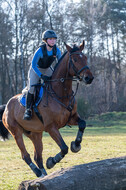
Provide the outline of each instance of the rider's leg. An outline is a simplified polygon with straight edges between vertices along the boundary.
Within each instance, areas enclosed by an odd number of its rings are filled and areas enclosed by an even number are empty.
[[[45,74],[46,75],[50,77],[51,77],[54,70],[53,66],[50,66],[50,67],[46,69]]]
[[[35,88],[33,85],[38,83],[39,79],[39,77],[34,71],[31,66],[28,73],[28,91],[26,99],[26,104],[25,111],[23,119],[26,120],[30,120],[32,116],[32,104],[34,96],[34,92]],[[46,69],[43,69],[39,68],[40,72],[45,75],[50,76],[52,75],[53,69],[50,67]]]
[[[34,97],[34,94],[29,93],[29,90],[26,97],[26,104],[25,111],[23,119],[26,120],[30,120],[32,116],[32,105]]]
[[[34,93],[35,87],[31,85],[37,84],[39,80],[39,76],[35,73],[33,69],[30,67],[28,74],[28,90],[26,98],[26,104],[25,111],[23,119],[26,120],[30,120],[32,116],[32,105],[34,97]]]

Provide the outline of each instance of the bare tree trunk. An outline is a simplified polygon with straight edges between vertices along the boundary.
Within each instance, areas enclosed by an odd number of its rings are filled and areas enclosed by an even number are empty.
[[[106,37],[107,47],[108,61],[109,59],[108,65],[109,63],[108,68],[108,78],[109,84],[108,89],[109,87],[108,93],[109,91],[108,98],[108,105],[109,109],[108,107],[109,110],[107,111],[111,111],[112,109],[113,94],[113,90],[112,81],[113,80],[112,77],[112,66],[110,53],[109,46],[109,37],[107,29],[107,22],[106,25]]]
[[[104,40],[105,42],[104,34],[103,32],[102,37],[102,47],[103,57],[103,61],[104,71],[103,69],[104,76],[103,74],[104,78],[104,86],[103,84],[104,88],[104,93],[105,97],[104,95],[105,99],[105,110],[103,111],[107,111],[107,105],[106,107],[107,101],[107,80],[106,73],[106,69],[107,65],[106,67],[106,62],[104,58],[105,53]]]
[[[14,84],[13,86],[14,83],[13,76],[11,72],[10,70],[9,72],[9,65],[7,62],[6,66],[7,76],[9,85],[8,83],[9,87],[8,92],[8,95],[9,93],[11,97],[15,94],[14,91],[14,87],[13,89]],[[9,92],[10,90],[10,94]]]
[[[3,57],[1,53],[1,84],[2,88],[3,88],[7,87],[4,85],[6,84],[5,81],[5,64],[7,63],[4,63]],[[4,103],[5,97],[5,90],[1,90],[1,103],[4,104],[5,102]]]
[[[26,87],[25,86],[25,78],[24,65],[23,60],[24,56],[23,53],[24,55],[23,48],[23,19],[24,15],[23,15],[24,1],[20,0],[19,2],[20,8],[20,54],[21,52],[20,58],[20,62],[21,74],[22,84],[22,88]]]
[[[111,23],[111,35],[112,43],[113,57],[114,65],[116,63],[115,58],[115,50],[114,37],[114,32],[112,24],[112,21]]]
[[[46,26],[45,22],[46,16],[45,15],[46,9],[46,5],[45,1],[47,0],[43,0],[42,2],[43,8],[43,12],[44,12],[42,20],[42,25],[43,31],[42,32],[46,30]]]
[[[48,7],[48,3],[46,1],[45,5],[47,13],[49,17],[50,24],[50,28],[53,30],[52,18],[50,13],[49,12]]]
[[[112,20],[110,24],[111,26],[111,32],[112,46],[112,53],[113,61],[112,59],[113,65],[113,70],[112,68],[113,72],[112,70],[113,73],[113,77],[112,75],[113,84],[115,85],[112,86],[113,90],[112,88],[113,92],[113,100],[112,100],[115,105],[114,106],[112,110],[114,109],[115,111],[115,108],[114,108],[117,103],[117,98],[116,83],[116,79],[117,81],[116,74],[116,64],[115,49],[114,36],[114,32],[113,27],[114,29],[113,25]]]
[[[117,63],[115,71],[115,77],[116,89],[117,99],[117,103],[118,105],[120,98],[120,94],[121,96],[119,89],[120,89],[121,81],[120,82],[121,78],[121,68],[120,53],[120,48],[119,39],[118,28],[116,31],[116,35],[117,49]]]
[[[18,4],[17,6],[18,0],[15,0],[15,22],[16,28],[15,29],[16,41],[16,45],[15,60],[15,90],[17,95],[18,91],[18,68],[17,70],[18,62],[18,41],[19,43],[18,36]]]

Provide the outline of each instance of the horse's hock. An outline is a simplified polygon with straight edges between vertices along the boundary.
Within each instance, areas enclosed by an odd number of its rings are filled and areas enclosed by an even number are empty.
[[[121,157],[119,158],[108,159],[106,160],[100,161],[87,164],[80,165],[64,169],[60,171],[55,172],[43,178],[38,178],[34,180],[25,181],[21,183],[18,190],[126,190],[126,157]]]

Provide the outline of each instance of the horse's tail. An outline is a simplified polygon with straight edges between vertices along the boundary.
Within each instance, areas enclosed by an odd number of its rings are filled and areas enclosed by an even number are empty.
[[[8,139],[9,137],[9,133],[7,129],[5,127],[2,121],[2,116],[5,109],[5,106],[7,105],[1,105],[0,108],[0,137],[4,140]]]

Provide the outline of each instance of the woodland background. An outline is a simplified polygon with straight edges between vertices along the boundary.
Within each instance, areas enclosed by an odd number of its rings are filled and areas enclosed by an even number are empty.
[[[4,104],[14,95],[21,92],[27,82],[27,74],[29,66],[31,63],[32,57],[35,51],[41,43],[41,33],[47,29],[51,29],[55,30],[58,36],[57,44],[63,53],[65,50],[64,42],[69,44],[76,43],[79,45],[84,38],[85,41],[85,48],[84,52],[88,58],[88,64],[95,78],[92,84],[88,86],[84,84],[80,84],[78,95],[77,94],[79,112],[83,115],[99,114],[104,112],[119,111],[126,111],[126,0],[79,0],[81,1],[68,0],[70,1],[62,0],[0,0],[0,104]],[[76,84],[74,84],[72,89],[76,89]]]

